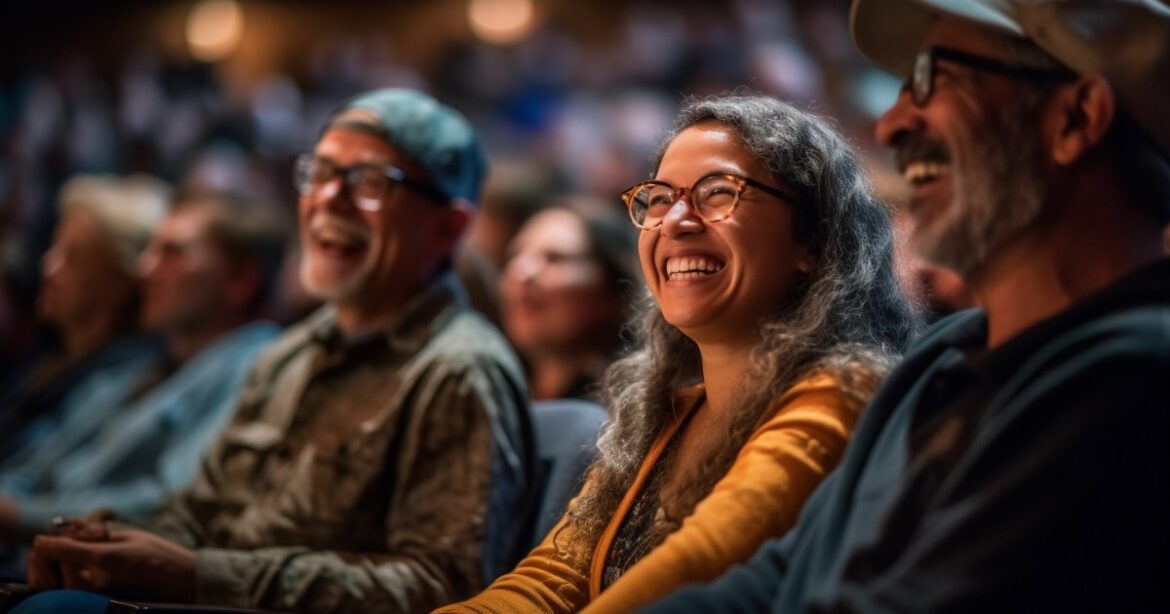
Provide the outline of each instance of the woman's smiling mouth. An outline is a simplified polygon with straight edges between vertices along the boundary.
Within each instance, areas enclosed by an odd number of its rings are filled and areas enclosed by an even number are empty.
[[[712,275],[720,271],[725,267],[725,263],[721,260],[712,256],[700,255],[688,255],[667,258],[665,264],[665,273],[667,281],[684,281],[702,278]]]

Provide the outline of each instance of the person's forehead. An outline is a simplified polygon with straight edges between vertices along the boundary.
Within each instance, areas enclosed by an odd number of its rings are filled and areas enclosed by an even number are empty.
[[[389,141],[372,133],[338,124],[327,129],[315,146],[314,153],[319,156],[329,158],[336,162],[346,165],[356,163],[389,164],[397,167],[416,177],[422,177],[426,174],[417,163]]]
[[[169,213],[156,233],[156,238],[178,243],[188,243],[202,240],[208,238],[215,213],[207,207],[195,206],[176,208]]]
[[[86,209],[75,209],[68,212],[59,222],[54,240],[55,245],[67,251],[86,255],[78,260],[91,261],[95,264],[99,261],[112,263],[117,259],[113,250],[114,239],[101,224],[96,214]]]
[[[342,126],[329,127],[317,142],[314,148],[315,153],[322,156],[342,156],[367,161],[393,163],[403,157],[399,151],[388,142],[372,134]]]
[[[550,209],[536,214],[525,226],[517,238],[517,245],[522,246],[537,246],[543,248],[551,248],[561,251],[572,251],[587,247],[588,241],[587,232],[583,221],[574,213],[560,209]]]
[[[97,214],[85,208],[77,208],[69,211],[63,216],[57,227],[56,233],[58,241],[66,241],[75,243],[98,244],[107,239],[112,239],[107,231],[101,224]]]
[[[757,159],[747,147],[742,137],[734,127],[714,120],[704,120],[682,130],[667,147],[657,173],[659,180],[681,169],[696,171],[700,174],[712,172],[732,172],[754,176],[767,172],[763,163]]]

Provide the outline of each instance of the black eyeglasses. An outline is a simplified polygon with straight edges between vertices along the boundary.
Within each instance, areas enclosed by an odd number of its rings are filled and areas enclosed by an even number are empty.
[[[1047,81],[1060,81],[1074,79],[1076,74],[1068,70],[1060,70],[1014,65],[944,47],[931,47],[919,52],[916,56],[912,72],[902,87],[911,91],[914,103],[918,106],[924,106],[933,92],[934,64],[938,59],[949,61],[975,69],[1014,78]]]
[[[317,194],[336,178],[341,177],[355,204],[360,209],[372,212],[381,210],[384,199],[393,184],[399,184],[418,191],[438,203],[443,203],[448,200],[431,185],[408,177],[403,170],[391,165],[361,163],[344,167],[310,153],[298,155],[294,163],[294,185],[299,194],[306,195]]]
[[[668,183],[656,180],[640,183],[626,190],[621,196],[627,207],[631,221],[636,227],[649,230],[659,227],[674,204],[689,194],[688,202],[702,219],[709,223],[719,222],[731,216],[737,206],[746,187],[750,186],[789,203],[793,202],[791,195],[779,189],[764,184],[750,178],[727,173],[711,173],[697,180],[691,188],[675,187]]]

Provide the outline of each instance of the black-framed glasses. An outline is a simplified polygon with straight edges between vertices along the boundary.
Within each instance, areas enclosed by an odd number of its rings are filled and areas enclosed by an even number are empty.
[[[384,200],[392,185],[399,184],[418,191],[438,203],[446,202],[445,198],[430,184],[408,177],[403,169],[387,164],[361,163],[344,167],[310,153],[297,155],[294,164],[294,186],[301,195],[317,194],[336,178],[341,176],[344,187],[348,189],[355,205],[360,209],[372,212],[381,210]]]
[[[975,69],[1013,78],[1053,82],[1073,79],[1076,75],[1072,71],[1015,65],[945,47],[934,46],[920,51],[916,56],[912,72],[902,87],[910,91],[915,105],[922,106],[926,104],[933,91],[933,83],[936,61],[941,60],[948,61]]]
[[[630,219],[636,227],[647,230],[659,227],[674,204],[689,194],[688,203],[704,221],[711,223],[718,222],[730,217],[739,203],[744,190],[750,186],[789,203],[794,202],[792,196],[786,192],[749,178],[727,173],[711,173],[697,180],[691,188],[675,187],[663,181],[654,180],[640,183],[624,191],[621,196],[627,207]]]

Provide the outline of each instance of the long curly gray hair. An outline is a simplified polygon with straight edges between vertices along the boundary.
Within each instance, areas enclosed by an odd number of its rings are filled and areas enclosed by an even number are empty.
[[[902,297],[893,272],[893,237],[887,209],[874,197],[849,145],[822,119],[767,96],[738,92],[714,97],[687,100],[672,131],[665,137],[656,157],[656,169],[669,143],[683,130],[700,122],[715,121],[735,129],[750,152],[768,167],[775,179],[795,193],[794,234],[816,254],[815,268],[802,280],[790,304],[776,305],[776,317],[760,324],[759,339],[751,354],[751,367],[741,380],[720,448],[703,460],[697,478],[674,501],[662,503],[670,520],[644,537],[653,547],[663,540],[723,476],[772,402],[804,375],[821,370],[838,378],[847,403],[861,409],[918,327],[917,319]],[[614,414],[599,439],[599,454],[587,473],[590,486],[569,505],[568,518],[576,530],[573,544],[555,538],[559,554],[587,567],[590,553],[634,478],[656,435],[673,419],[672,398],[678,390],[701,381],[701,363],[698,345],[666,321],[657,305],[647,297],[642,314],[632,325],[636,350],[609,367],[603,382],[603,402]]]

